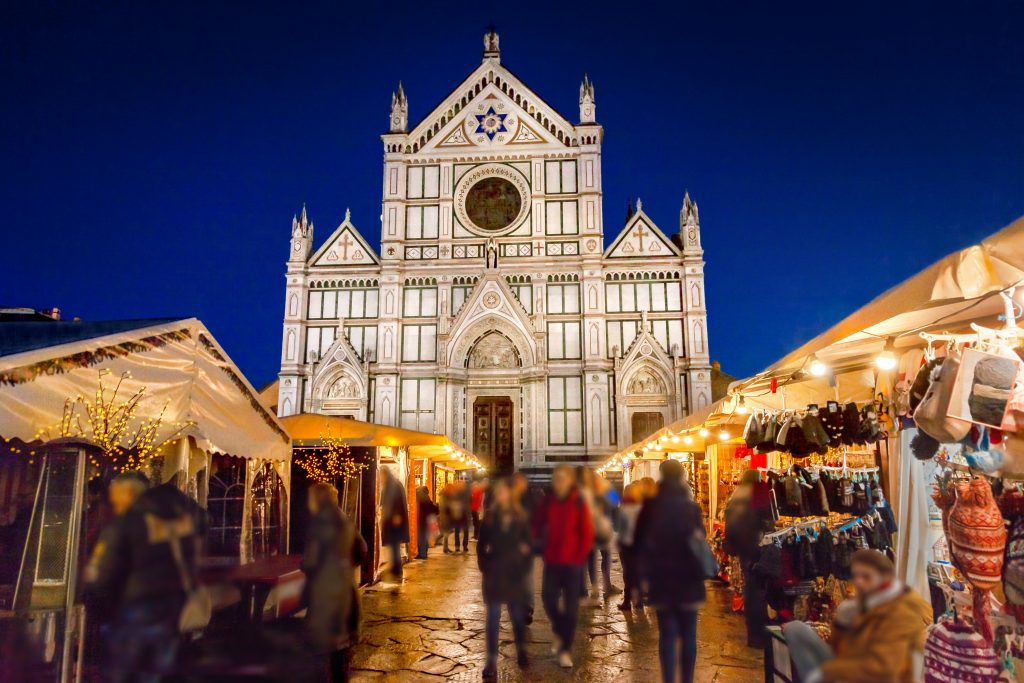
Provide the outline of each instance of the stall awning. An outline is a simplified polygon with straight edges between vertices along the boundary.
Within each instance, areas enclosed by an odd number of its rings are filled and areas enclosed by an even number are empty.
[[[325,438],[341,438],[350,446],[407,448],[413,458],[429,458],[438,462],[450,462],[456,469],[465,469],[475,466],[470,462],[462,462],[468,460],[475,461],[475,456],[459,448],[444,435],[432,434],[385,425],[381,425],[338,416],[307,413],[281,418],[281,422],[296,446],[315,446]]]
[[[0,437],[35,442],[41,430],[48,430],[52,437],[63,416],[66,402],[80,396],[94,396],[100,384],[100,371],[107,372],[102,383],[109,394],[120,380],[120,393],[125,399],[144,389],[135,419],[162,418],[164,426],[192,423],[186,432],[208,450],[236,456],[272,460],[287,460],[291,453],[289,438],[273,414],[258,402],[257,393],[199,319],[172,319],[92,322],[64,321],[0,322]]]

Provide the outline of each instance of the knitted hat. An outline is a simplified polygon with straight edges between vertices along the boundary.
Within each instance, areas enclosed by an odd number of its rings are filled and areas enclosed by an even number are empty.
[[[925,645],[924,679],[925,683],[996,683],[1001,673],[1002,668],[999,658],[985,640],[968,625],[946,619],[930,627]]]

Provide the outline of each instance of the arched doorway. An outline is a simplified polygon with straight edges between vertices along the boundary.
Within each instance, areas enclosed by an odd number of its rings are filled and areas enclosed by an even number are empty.
[[[472,447],[475,454],[483,461],[491,464],[496,475],[510,475],[515,469],[515,407],[510,395],[481,395],[474,399],[472,405]],[[522,367],[521,355],[515,344],[505,335],[496,330],[487,332],[475,341],[466,357],[466,367],[475,376],[485,376],[495,379],[501,377],[512,380],[506,375]]]

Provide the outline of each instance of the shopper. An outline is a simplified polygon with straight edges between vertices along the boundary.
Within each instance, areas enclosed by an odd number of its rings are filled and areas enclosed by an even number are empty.
[[[542,582],[542,600],[554,630],[553,652],[557,654],[559,665],[566,668],[573,667],[571,652],[577,624],[581,583],[583,579],[583,568],[593,544],[593,529],[590,513],[576,485],[574,473],[570,467],[563,465],[553,470],[552,491],[546,498],[535,516],[534,534],[541,546],[544,563]]]
[[[932,609],[919,595],[896,580],[894,566],[887,556],[877,550],[866,549],[855,552],[851,559],[851,573],[858,597],[840,604],[835,613],[831,643],[827,643],[809,626],[802,622],[790,622],[782,627],[798,675],[803,683],[877,683],[883,680],[904,683],[920,680],[915,662],[923,651],[927,628],[932,623]]]
[[[523,511],[530,526],[531,532],[531,557],[524,579],[526,598],[526,614],[525,621],[527,625],[532,624],[535,607],[534,574],[534,562],[533,558],[539,550],[536,540],[532,534],[535,516],[543,501],[543,494],[538,488],[530,486],[528,479],[520,472],[513,474],[511,488],[516,502]]]
[[[107,618],[110,680],[115,683],[155,680],[169,671],[174,662],[179,642],[178,623],[188,594],[196,584],[197,561],[205,531],[205,513],[194,501],[170,483],[147,489],[148,480],[137,471],[117,475],[110,484],[108,494],[115,518],[101,533],[84,573],[86,595],[95,615]]]
[[[470,494],[470,507],[474,541],[479,539],[479,531],[482,515],[484,514],[485,498],[488,487],[488,479],[482,478],[472,483]]]
[[[616,531],[624,584],[624,599],[617,607],[621,610],[628,611],[635,607],[642,609],[644,605],[642,591],[638,576],[636,550],[634,545],[636,524],[643,505],[641,488],[638,482],[633,482],[625,487],[619,509]]]
[[[426,560],[428,555],[430,524],[431,517],[438,514],[438,506],[431,500],[428,488],[424,485],[416,488],[417,512],[417,555],[415,559]]]
[[[366,543],[353,524],[338,507],[338,490],[328,483],[318,482],[309,487],[308,502],[311,519],[301,567],[306,576],[303,604],[307,607],[305,620],[307,635],[316,651],[328,656],[332,682],[337,683],[348,681],[349,656],[350,648],[358,641],[359,607],[359,595],[355,585],[355,568],[360,565],[367,551]]]
[[[760,542],[764,533],[774,527],[769,507],[757,504],[755,492],[761,485],[759,474],[756,470],[747,470],[725,508],[725,551],[738,558],[743,580],[743,608],[746,625],[748,647],[763,649],[765,645],[765,630],[768,618],[765,590],[765,578],[753,571],[760,556]]]
[[[381,518],[382,522],[381,537],[382,543],[390,548],[391,561],[390,572],[397,581],[401,582],[403,575],[401,545],[409,543],[409,530],[408,507],[405,489],[388,466],[382,466],[380,470],[382,474],[381,506],[382,510]]]
[[[458,518],[459,524],[456,530],[456,537],[455,541],[456,549],[459,549],[459,543],[458,532],[462,531],[462,544],[461,548],[463,552],[468,552],[471,520],[471,489],[470,482],[463,480],[458,480],[457,485],[456,492],[459,503],[459,509],[462,515]]]
[[[659,631],[659,652],[663,680],[667,683],[675,683],[680,669],[683,683],[693,683],[697,652],[697,611],[705,601],[704,570],[693,548],[694,539],[703,542],[705,534],[700,509],[693,500],[685,483],[683,466],[677,460],[665,460],[660,465],[661,479],[654,497],[645,502],[637,521],[635,543],[642,575],[648,583],[650,603],[656,608]]]
[[[493,502],[482,521],[477,546],[478,563],[483,577],[483,595],[486,606],[486,642],[487,660],[483,675],[484,680],[496,680],[497,670],[499,625],[502,605],[507,607],[517,650],[517,661],[522,668],[528,665],[525,641],[525,616],[527,593],[525,579],[533,560],[530,530],[525,513],[516,500],[508,483],[500,481],[492,488]]]

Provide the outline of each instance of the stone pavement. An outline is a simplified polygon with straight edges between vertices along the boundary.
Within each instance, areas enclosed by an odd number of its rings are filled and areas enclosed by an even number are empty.
[[[431,549],[428,560],[407,564],[405,582],[395,595],[392,584],[382,583],[368,589],[363,596],[363,634],[353,654],[353,680],[357,682],[479,681],[485,662],[484,610],[474,543],[467,554],[443,555],[440,548]],[[620,596],[615,595],[596,608],[582,608],[578,634],[572,654],[577,667],[568,671],[559,668],[549,650],[553,635],[540,602],[540,563],[536,572],[536,618],[527,635],[531,666],[523,672],[516,666],[514,646],[507,615],[503,614],[500,642],[499,681],[659,681],[656,618],[652,610],[624,613],[616,608]],[[699,616],[697,681],[703,683],[747,683],[763,679],[762,652],[746,648],[742,617],[728,611],[729,589],[709,583],[708,603]],[[613,558],[613,582],[621,587],[618,559]]]

